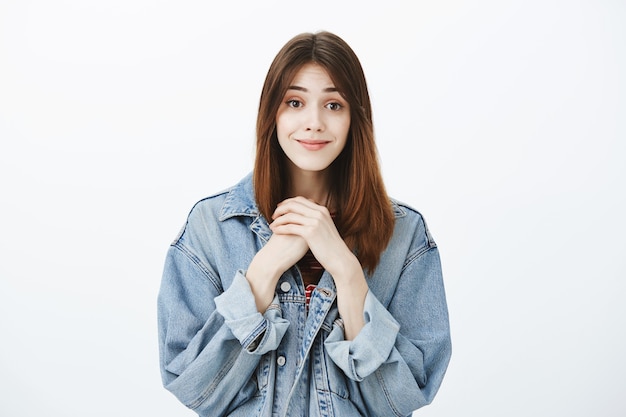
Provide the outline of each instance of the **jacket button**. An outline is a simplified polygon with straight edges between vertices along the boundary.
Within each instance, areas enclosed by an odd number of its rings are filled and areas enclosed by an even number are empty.
[[[284,293],[289,292],[291,288],[291,284],[289,282],[285,281],[281,283],[280,288]]]
[[[284,366],[286,362],[286,358],[284,356],[280,356],[277,358],[277,362],[278,366]]]

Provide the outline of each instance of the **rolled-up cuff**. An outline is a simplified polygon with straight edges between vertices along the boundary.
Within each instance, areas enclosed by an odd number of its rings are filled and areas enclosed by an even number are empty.
[[[277,295],[263,315],[258,312],[252,291],[243,271],[237,271],[232,283],[222,294],[215,298],[216,310],[225,319],[225,323],[244,348],[251,353],[260,355],[277,348],[289,325],[288,321],[282,318],[282,315]]]
[[[337,322],[333,327],[324,344],[327,352],[335,364],[343,370],[347,377],[356,381],[361,381],[381,366],[388,358],[393,348],[400,327],[398,323],[382,304],[376,298],[371,291],[367,292],[364,307],[365,325],[353,341],[345,341],[343,329]]]

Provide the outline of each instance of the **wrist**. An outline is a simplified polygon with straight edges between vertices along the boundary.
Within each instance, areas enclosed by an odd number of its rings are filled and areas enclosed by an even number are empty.
[[[266,261],[266,260],[261,251],[260,250],[252,260],[246,272],[247,280],[267,282],[265,283],[277,282],[282,272],[279,272],[278,268],[274,263]]]
[[[263,313],[271,303],[274,296],[276,284],[281,274],[273,264],[266,262],[259,252],[253,259],[248,268],[245,274],[255,298],[258,311]]]
[[[346,275],[335,279],[335,283],[337,291],[337,303],[339,314],[343,321],[344,325],[344,334],[345,340],[353,340],[365,325],[364,310],[365,301],[369,288],[362,269],[357,261],[359,268],[350,270]]]
[[[335,279],[337,286],[345,285],[349,287],[356,281],[364,280],[364,276],[362,267],[356,256],[351,252],[348,251],[335,268],[329,271]]]

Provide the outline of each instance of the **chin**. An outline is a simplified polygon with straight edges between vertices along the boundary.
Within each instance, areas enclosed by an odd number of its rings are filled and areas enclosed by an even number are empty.
[[[308,162],[296,163],[292,161],[292,167],[294,170],[306,172],[322,172],[326,170],[330,165],[330,163],[320,163]]]
[[[302,166],[304,167],[296,166],[295,168],[300,171],[313,173],[316,172],[323,172],[327,170],[328,166],[329,165],[327,165],[322,167],[312,166]]]

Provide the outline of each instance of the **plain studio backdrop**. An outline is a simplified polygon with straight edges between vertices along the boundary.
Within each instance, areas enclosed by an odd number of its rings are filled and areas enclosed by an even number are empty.
[[[189,209],[199,199],[233,184],[253,168],[255,118],[260,90],[271,60],[286,40],[303,31],[331,30],[343,37],[359,55],[369,82],[383,172],[390,194],[416,207],[425,217],[441,251],[452,326],[453,355],[447,375],[433,404],[414,414],[421,416],[625,416],[626,332],[626,220],[626,3],[619,1],[355,1],[351,2],[83,0],[48,1],[2,0],[0,12],[0,415],[8,417],[42,416],[194,416],[160,385],[157,348],[156,299],[166,250],[184,222]]]

